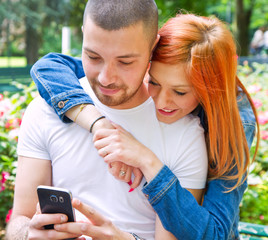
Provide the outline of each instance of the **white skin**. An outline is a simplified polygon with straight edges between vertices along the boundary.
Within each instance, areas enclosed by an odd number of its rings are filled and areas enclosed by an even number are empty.
[[[165,123],[170,124],[191,113],[198,106],[199,102],[191,85],[187,79],[184,70],[184,64],[169,65],[158,62],[152,62],[149,74],[148,91],[152,97],[155,103],[158,120]],[[99,153],[104,159],[104,161],[110,164],[116,161],[121,161],[129,165],[140,169],[146,178],[147,182],[151,181],[163,166],[163,164],[152,151],[139,142],[129,133],[118,125],[114,124],[115,129],[101,129],[96,131],[93,139],[95,147],[97,148]],[[203,190],[201,189],[188,189],[195,197],[199,204],[201,201]]]
[[[83,50],[82,57],[83,64],[86,75],[96,93],[103,103],[108,104],[113,108],[121,109],[132,108],[137,106],[144,102],[148,97],[146,86],[143,82],[143,78],[146,71],[152,50],[154,46],[150,46],[140,23],[133,26],[115,31],[106,31],[97,26],[89,19],[87,19],[84,28]],[[19,156],[18,161],[13,209],[13,214],[6,232],[7,239],[23,239],[23,237],[28,230],[28,239],[58,239],[78,237],[84,235],[92,236],[94,240],[103,239],[101,240],[112,239],[116,240],[131,239],[135,239],[132,235],[119,229],[113,225],[113,223],[94,211],[91,207],[79,202],[75,201],[73,205],[93,222],[84,222],[66,223],[67,219],[63,214],[41,214],[36,208],[38,200],[36,190],[37,186],[42,185],[52,185],[52,172],[51,161]],[[175,239],[175,237],[164,229],[158,217],[156,221],[155,239]],[[43,226],[48,224],[56,224],[56,229],[48,230],[44,230]]]

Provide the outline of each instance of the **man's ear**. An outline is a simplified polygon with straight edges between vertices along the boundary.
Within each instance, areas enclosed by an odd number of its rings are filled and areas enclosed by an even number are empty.
[[[156,47],[158,42],[159,42],[160,38],[160,36],[158,33],[157,36],[153,45],[152,46],[151,54],[150,59],[152,58],[153,51],[154,51]]]
[[[152,51],[154,51],[155,47],[156,49],[157,43],[158,43],[160,39],[160,35],[158,33],[154,43],[152,47]]]

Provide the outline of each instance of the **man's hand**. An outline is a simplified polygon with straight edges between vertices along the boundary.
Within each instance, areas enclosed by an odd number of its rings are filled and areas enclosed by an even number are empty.
[[[30,221],[29,225],[28,234],[28,238],[26,238],[30,240],[55,239],[59,239],[76,238],[80,236],[82,235],[80,234],[64,232],[57,231],[53,229],[48,230],[44,229],[44,225],[66,223],[67,221],[67,216],[63,214],[41,214],[39,206],[39,204],[37,204],[37,210],[35,214]]]
[[[63,232],[67,232],[79,235],[83,234],[84,235],[90,237],[94,240],[132,240],[134,239],[132,235],[126,232],[124,232],[119,229],[109,220],[96,211],[92,208],[78,200],[79,199],[73,199],[73,206],[84,215],[88,218],[89,222],[79,222],[71,223],[71,222],[60,224],[55,225],[54,228],[58,231]]]

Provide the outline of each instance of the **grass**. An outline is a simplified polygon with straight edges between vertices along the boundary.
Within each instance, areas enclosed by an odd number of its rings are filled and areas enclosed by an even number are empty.
[[[26,58],[24,57],[9,57],[11,58],[5,57],[0,57],[0,68],[3,67],[25,67],[27,64]]]

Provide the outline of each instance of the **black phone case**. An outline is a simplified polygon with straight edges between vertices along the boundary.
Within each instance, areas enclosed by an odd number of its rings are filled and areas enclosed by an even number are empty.
[[[73,222],[75,221],[74,214],[71,201],[72,201],[70,193],[67,190],[63,189],[62,190],[58,189],[54,189],[50,187],[46,188],[47,187],[38,187],[37,190],[40,206],[42,214],[43,213],[60,213],[64,214],[68,216],[68,222]],[[47,229],[52,229],[55,227],[52,225],[48,225],[44,227]]]

